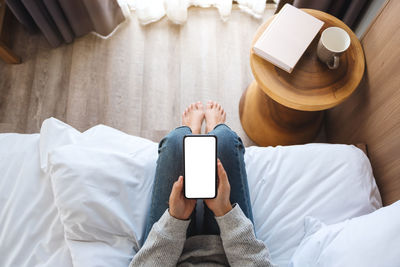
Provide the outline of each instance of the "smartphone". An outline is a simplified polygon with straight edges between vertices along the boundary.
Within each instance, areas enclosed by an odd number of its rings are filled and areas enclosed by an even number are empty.
[[[217,137],[214,135],[185,135],[183,141],[183,155],[184,177],[184,197],[192,199],[208,199],[215,198],[217,194]]]

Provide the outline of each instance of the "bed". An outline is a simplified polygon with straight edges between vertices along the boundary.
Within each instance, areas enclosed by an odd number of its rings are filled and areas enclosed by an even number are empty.
[[[362,40],[368,68],[361,88],[347,102],[327,113],[327,133],[329,142],[351,143],[363,141],[367,143],[380,191],[377,187],[368,157],[359,149],[351,145],[313,144],[283,147],[247,147],[245,157],[257,237],[268,245],[273,262],[279,266],[400,266],[400,238],[399,127],[398,104],[399,100],[397,58],[393,53],[398,53],[396,36],[399,1],[388,1]],[[82,133],[55,118],[44,121],[39,134],[0,134],[0,266],[66,266],[127,266],[141,244],[157,154],[157,144],[145,139],[129,135],[100,124]]]
[[[82,133],[53,117],[44,121],[39,134],[0,134],[0,169],[2,173],[0,180],[0,266],[128,266],[131,259],[142,244],[145,216],[149,208],[151,190],[157,156],[157,144],[149,140],[129,135],[104,125],[98,125]],[[364,152],[352,145],[310,144],[284,147],[247,147],[245,158],[257,237],[268,245],[273,262],[279,266],[302,266],[293,262],[293,258],[309,232],[310,219],[330,225],[373,213],[382,207],[381,198],[373,176],[370,163]]]

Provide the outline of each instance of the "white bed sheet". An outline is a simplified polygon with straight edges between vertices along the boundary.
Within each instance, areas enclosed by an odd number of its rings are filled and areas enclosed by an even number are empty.
[[[286,266],[301,240],[304,230],[303,220],[306,215],[311,215],[319,219],[332,223],[372,212],[381,206],[380,196],[375,183],[369,161],[362,152],[353,146],[317,144],[313,145],[269,148],[250,147],[246,151],[245,158],[257,236],[266,243],[270,249],[273,261],[281,266]],[[0,134],[0,170],[2,174],[0,178],[0,266],[72,266],[71,255],[64,240],[64,230],[59,218],[55,205],[49,177],[45,175],[48,165],[47,156],[52,150],[63,145],[84,143],[95,147],[106,138],[102,145],[110,149],[126,150],[133,155],[139,153],[146,146],[154,146],[154,143],[137,142],[140,138],[130,136],[105,126],[97,126],[82,134],[71,127],[55,119],[47,119],[42,126],[39,150],[39,135]],[[154,161],[155,157],[148,159]]]
[[[336,223],[373,212],[382,206],[380,195],[373,176],[369,160],[362,151],[351,145],[311,144],[304,145],[269,147],[247,147],[245,159],[253,211],[256,234],[269,248],[272,260],[279,266],[289,266],[290,260],[301,242],[305,232],[304,223],[306,216],[312,216],[330,224]]]
[[[72,266],[71,256],[64,240],[64,230],[58,216],[58,212],[53,200],[53,196],[50,181],[40,169],[39,146],[39,134],[26,135],[18,134],[0,134],[0,267],[48,266],[67,267]]]

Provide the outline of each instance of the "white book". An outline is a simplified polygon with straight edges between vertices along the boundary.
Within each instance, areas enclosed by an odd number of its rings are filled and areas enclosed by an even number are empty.
[[[280,68],[290,73],[291,73],[293,69],[305,51],[317,34],[323,25],[324,22],[301,10],[289,4],[285,4],[281,10],[276,16],[257,41],[253,48],[254,53]]]

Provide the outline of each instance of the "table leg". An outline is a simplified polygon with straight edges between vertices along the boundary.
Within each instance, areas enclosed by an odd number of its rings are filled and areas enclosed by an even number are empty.
[[[0,42],[0,58],[3,59],[6,63],[13,64],[18,64],[21,62],[20,58],[13,53],[1,40]]]
[[[291,109],[276,102],[264,93],[258,86],[256,81],[253,81],[243,94],[240,100],[239,109],[240,118],[242,126],[249,137],[257,144],[261,146],[291,145],[296,144],[303,144],[313,141],[317,135],[322,123],[323,115],[323,111],[302,111]]]

